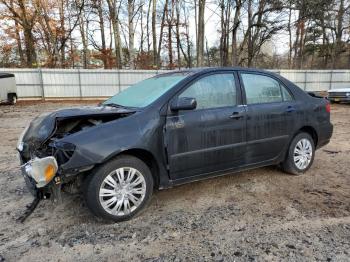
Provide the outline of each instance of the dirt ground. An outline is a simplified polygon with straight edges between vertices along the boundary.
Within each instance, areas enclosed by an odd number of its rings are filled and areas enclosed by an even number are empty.
[[[20,174],[15,148],[19,134],[32,118],[41,113],[75,104],[43,103],[36,105],[0,106],[0,261],[141,261],[322,261],[350,261],[350,105],[332,105],[332,122],[335,128],[331,143],[317,151],[313,166],[304,176],[289,176],[274,167],[262,168],[185,185],[155,193],[149,206],[141,215],[130,221],[117,224],[107,224],[94,218],[86,208],[80,196],[64,195],[64,204],[56,205],[48,201],[42,201],[34,212],[24,224],[15,221],[32,199]]]

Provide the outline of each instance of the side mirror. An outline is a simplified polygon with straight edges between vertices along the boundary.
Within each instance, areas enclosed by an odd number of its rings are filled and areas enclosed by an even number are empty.
[[[180,97],[176,99],[171,103],[170,108],[172,111],[187,110],[191,110],[196,109],[197,105],[196,99],[195,98],[185,97]]]

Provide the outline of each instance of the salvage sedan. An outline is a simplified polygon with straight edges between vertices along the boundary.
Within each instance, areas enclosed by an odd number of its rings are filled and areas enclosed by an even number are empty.
[[[140,82],[117,94],[98,106],[65,109],[39,116],[33,120],[20,137],[17,148],[20,156],[23,176],[35,199],[49,198],[60,199],[61,191],[73,192],[82,192],[89,208],[94,214],[107,220],[118,221],[129,219],[139,213],[146,205],[150,199],[154,189],[163,189],[188,182],[248,169],[271,165],[279,165],[285,172],[295,175],[304,174],[311,166],[315,156],[315,150],[330,142],[333,129],[330,119],[330,105],[326,99],[309,95],[294,84],[279,75],[260,70],[236,68],[206,68],[208,69],[185,70],[162,74]]]

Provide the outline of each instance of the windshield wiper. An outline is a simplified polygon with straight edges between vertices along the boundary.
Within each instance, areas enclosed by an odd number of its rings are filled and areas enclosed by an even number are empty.
[[[125,106],[119,104],[113,103],[108,103],[106,104],[101,104],[104,106],[109,106],[117,108],[134,109],[138,108],[137,107],[133,107]]]
[[[109,106],[119,108],[126,108],[128,107],[119,104],[113,103],[108,103],[106,104],[101,104],[104,106]]]

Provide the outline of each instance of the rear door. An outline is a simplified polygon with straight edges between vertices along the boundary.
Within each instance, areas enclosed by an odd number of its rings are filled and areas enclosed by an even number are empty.
[[[240,72],[240,80],[244,89],[245,96],[245,100],[247,107],[247,147],[245,164],[253,164],[276,159],[286,148],[294,129],[294,126],[297,108],[292,95],[288,89],[277,79],[267,75],[256,73],[244,72]]]
[[[204,174],[215,171],[224,170],[242,164],[245,145],[245,107],[240,105],[241,95],[238,83],[237,78],[233,72],[225,72],[206,75],[188,85],[178,96],[195,98],[197,102],[197,109],[188,111],[170,112],[166,119],[165,134],[165,141],[168,158],[169,168],[171,179],[176,180]]]

